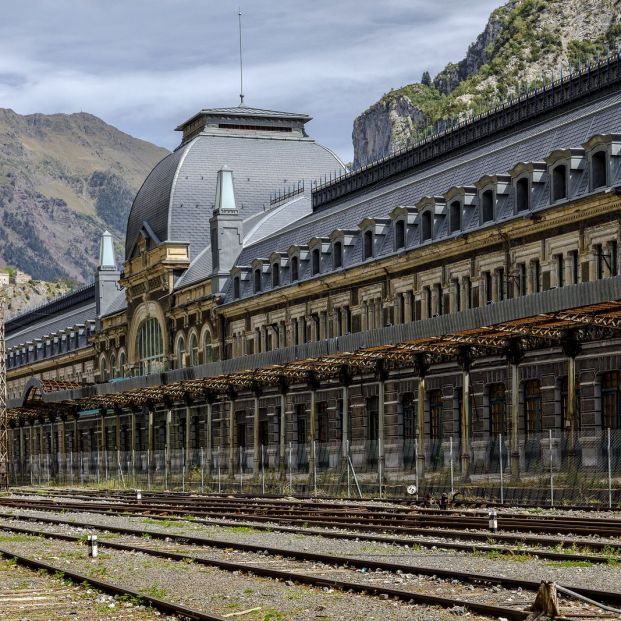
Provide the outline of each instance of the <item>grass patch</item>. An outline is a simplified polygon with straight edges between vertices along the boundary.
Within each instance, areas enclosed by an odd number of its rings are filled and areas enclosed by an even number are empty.
[[[279,621],[286,618],[286,614],[276,609],[268,609],[263,613],[262,621]]]
[[[168,591],[159,585],[158,584],[154,584],[144,591],[146,595],[159,599],[163,599],[168,596]]]
[[[547,566],[556,567],[575,567],[586,568],[591,567],[594,565],[589,561],[572,560],[568,559],[569,560],[554,561],[550,561],[546,563]]]
[[[165,528],[171,528],[178,525],[176,521],[168,520],[163,520],[147,518],[143,520],[143,523],[151,525],[159,526]]]
[[[229,527],[224,527],[223,529],[228,532],[236,533],[241,534],[255,534],[262,531],[250,526],[231,526]]]
[[[31,542],[36,536],[25,535],[21,534],[16,534],[14,535],[4,535],[0,536],[0,542],[11,542],[15,543],[26,542]]]

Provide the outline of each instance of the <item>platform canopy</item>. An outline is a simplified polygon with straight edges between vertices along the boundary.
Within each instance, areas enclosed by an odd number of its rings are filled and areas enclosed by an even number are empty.
[[[412,368],[416,376],[435,363],[455,361],[464,366],[481,357],[499,355],[518,363],[522,352],[596,341],[621,336],[621,276],[598,281],[568,286],[432,318],[275,350],[163,373],[89,385],[32,378],[25,388],[21,399],[9,403],[9,415],[14,420],[24,420],[97,409],[134,409],[164,404],[213,401],[221,397],[234,398],[242,391],[257,395],[270,386],[283,392],[296,385],[315,386],[348,382],[357,374],[381,374],[397,368]]]

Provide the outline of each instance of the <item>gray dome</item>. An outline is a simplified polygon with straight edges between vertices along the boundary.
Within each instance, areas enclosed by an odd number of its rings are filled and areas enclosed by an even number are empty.
[[[209,221],[214,201],[217,171],[225,165],[233,170],[236,202],[241,217],[245,220],[269,207],[270,193],[303,180],[307,183],[324,175],[344,168],[343,163],[331,152],[306,136],[299,115],[282,116],[286,113],[263,111],[262,118],[274,120],[274,127],[253,125],[254,120],[251,115],[245,118],[237,114],[233,122],[224,123],[221,109],[217,111],[202,111],[211,124],[207,123],[176,151],[159,162],[147,178],[136,196],[129,216],[126,235],[126,260],[131,256],[134,245],[143,229],[158,243],[166,241],[185,242],[190,243],[190,259],[195,258],[209,243]]]

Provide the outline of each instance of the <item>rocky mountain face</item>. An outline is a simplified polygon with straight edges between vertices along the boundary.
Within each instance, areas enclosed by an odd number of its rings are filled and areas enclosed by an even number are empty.
[[[560,71],[578,67],[615,48],[621,41],[621,0],[511,0],[492,13],[484,30],[469,47],[465,57],[457,63],[449,63],[433,80],[427,73],[421,83],[413,83],[390,91],[355,120],[353,130],[354,166],[359,167],[403,145],[407,140],[419,138],[425,128],[445,119],[462,117],[472,111],[484,109],[500,98],[504,98],[558,76]]]
[[[127,215],[135,194],[154,165],[167,154],[166,150],[128,135],[90,114],[20,115],[9,109],[0,109],[0,265],[14,266],[41,280],[72,279],[81,283],[92,280],[97,258],[97,244],[102,231],[109,228],[122,247]]]
[[[6,296],[7,301],[6,310],[6,317],[9,319],[26,311],[42,305],[54,298],[64,295],[73,289],[77,284],[73,282],[65,279],[54,282],[36,281],[34,280],[20,284],[11,284],[5,287],[3,292]]]

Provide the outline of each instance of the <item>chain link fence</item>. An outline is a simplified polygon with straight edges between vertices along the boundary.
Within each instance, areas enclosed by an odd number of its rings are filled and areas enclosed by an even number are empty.
[[[472,438],[464,451],[460,439],[453,436],[419,441],[415,438],[388,442],[382,447],[379,442],[353,441],[344,446],[340,441],[307,443],[288,443],[284,446],[260,446],[255,459],[255,451],[246,447],[184,450],[132,451],[114,450],[78,453],[33,455],[10,461],[10,481],[11,485],[72,486],[96,486],[121,489],[168,490],[205,493],[292,494],[351,497],[402,497],[410,495],[417,499],[437,498],[443,493],[456,494],[465,499],[481,499],[509,504],[548,506],[573,505],[596,505],[621,508],[621,430],[594,430],[573,434],[554,431],[512,437],[507,435]]]

